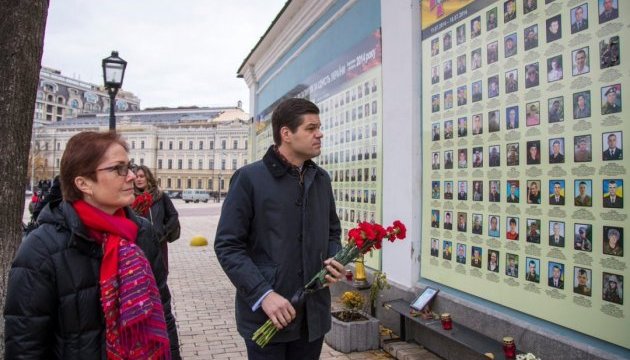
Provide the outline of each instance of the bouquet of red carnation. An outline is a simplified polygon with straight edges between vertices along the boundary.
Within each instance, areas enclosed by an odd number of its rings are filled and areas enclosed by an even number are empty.
[[[359,223],[357,227],[352,229],[348,233],[347,244],[332,258],[345,266],[356,258],[361,254],[364,254],[374,249],[381,249],[383,239],[387,238],[389,241],[393,242],[397,239],[404,239],[406,236],[406,227],[401,221],[395,220],[392,226],[385,228],[380,224],[364,222]],[[325,276],[329,274],[328,270],[324,267],[302,288],[297,291],[291,298],[291,304],[295,307],[303,303],[305,299],[305,296],[322,288],[326,283]],[[271,320],[267,320],[253,335],[252,340],[261,347],[265,347],[278,331]]]
[[[152,206],[153,200],[151,193],[145,192],[139,195],[136,195],[135,199],[131,207],[135,213],[143,217],[145,217],[148,215],[150,207]]]

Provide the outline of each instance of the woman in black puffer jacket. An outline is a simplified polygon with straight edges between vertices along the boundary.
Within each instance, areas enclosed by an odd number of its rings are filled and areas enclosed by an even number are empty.
[[[38,219],[41,225],[27,236],[19,248],[10,271],[4,315],[5,321],[5,355],[7,359],[180,359],[178,340],[174,317],[171,312],[170,293],[166,283],[166,274],[157,244],[158,239],[149,222],[135,215],[127,206],[133,202],[133,180],[135,176],[130,168],[126,143],[115,133],[86,132],[75,135],[69,142],[61,161],[61,185],[65,199],[44,209]]]

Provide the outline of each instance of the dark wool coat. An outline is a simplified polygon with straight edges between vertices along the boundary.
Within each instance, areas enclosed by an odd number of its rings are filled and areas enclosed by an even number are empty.
[[[233,175],[228,193],[224,202],[214,245],[219,262],[236,288],[236,318],[238,331],[246,339],[251,339],[253,332],[268,319],[262,308],[252,311],[253,305],[269,290],[273,290],[289,300],[296,291],[307,283],[323,266],[323,261],[340,251],[340,224],[335,207],[330,178],[326,172],[311,161],[305,162],[302,174],[279,158],[271,147],[263,159],[241,168]],[[307,335],[310,342],[321,337],[330,330],[330,291],[326,288],[308,296],[304,307],[296,309],[299,314],[291,324],[276,335],[272,342],[288,342]]]
[[[90,238],[73,207],[64,201],[45,207],[38,219],[40,226],[26,237],[18,250],[10,271],[4,315],[5,323],[5,359],[106,359],[105,322],[100,299],[99,274],[103,254],[102,247]],[[160,252],[157,246],[157,237],[149,222],[136,216],[130,209],[125,208],[127,217],[138,225],[137,245],[142,249],[152,268],[163,304],[173,359],[180,359],[177,331],[171,309],[171,296],[166,283],[166,275]]]

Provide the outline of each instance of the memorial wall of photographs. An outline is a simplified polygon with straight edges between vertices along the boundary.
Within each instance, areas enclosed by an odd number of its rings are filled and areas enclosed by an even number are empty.
[[[312,160],[328,172],[331,179],[336,206],[342,227],[342,239],[346,239],[349,230],[355,227],[362,221],[376,222],[381,223],[382,193],[381,189],[382,179],[381,139],[382,111],[380,29],[376,29],[372,34],[338,57],[330,63],[322,67],[298,87],[305,90],[288,95],[306,98],[314,102],[320,110],[321,129],[323,136],[320,156]],[[257,158],[262,158],[267,149],[273,142],[270,123],[272,107],[258,116],[256,143]],[[381,260],[380,251],[376,250],[364,255],[365,265],[376,270],[381,270]]]
[[[627,283],[630,278],[624,232],[627,236],[628,204],[624,204],[624,182],[628,181],[628,160],[624,158],[624,135],[629,136],[630,124],[625,108],[630,90],[630,45],[624,46],[630,36],[630,3],[614,0],[478,0],[459,6],[457,1],[444,0],[432,7],[422,2],[423,19],[434,17],[435,23],[423,24],[422,65],[423,141],[423,186],[424,202],[422,277],[608,341],[629,349]]]

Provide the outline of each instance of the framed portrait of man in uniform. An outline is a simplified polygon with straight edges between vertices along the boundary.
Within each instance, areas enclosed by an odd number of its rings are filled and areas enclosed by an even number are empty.
[[[574,269],[574,283],[573,292],[576,294],[590,297],[592,293],[592,270],[590,269],[575,266]]]

